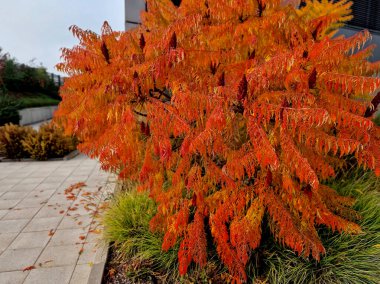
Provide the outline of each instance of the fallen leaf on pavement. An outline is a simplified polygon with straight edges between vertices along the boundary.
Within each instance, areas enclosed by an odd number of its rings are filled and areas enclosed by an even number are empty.
[[[29,271],[37,268],[33,265],[32,266],[28,266],[22,269],[24,270],[21,271],[26,272],[24,271]]]

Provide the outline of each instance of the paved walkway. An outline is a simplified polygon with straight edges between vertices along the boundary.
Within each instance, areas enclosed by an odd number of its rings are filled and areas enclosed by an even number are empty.
[[[0,162],[0,284],[36,283],[41,284],[49,283],[56,284],[61,284],[73,283],[78,284],[87,283],[92,267],[96,262],[96,255],[99,250],[97,243],[99,238],[92,215],[82,205],[79,201],[110,188],[113,186],[107,183],[108,174],[100,170],[97,162],[81,155],[68,161],[26,162]],[[65,195],[65,189],[79,182],[84,182],[86,186],[74,190],[70,193]],[[92,201],[98,204],[100,197]]]

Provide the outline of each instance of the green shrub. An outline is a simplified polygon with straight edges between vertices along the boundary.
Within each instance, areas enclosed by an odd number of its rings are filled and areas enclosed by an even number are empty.
[[[14,159],[18,159],[28,157],[29,155],[27,151],[25,151],[23,144],[23,140],[28,136],[36,134],[34,130],[30,127],[21,126],[12,124],[6,124],[0,128],[0,142],[2,154],[7,158]]]
[[[73,137],[64,135],[63,129],[52,124],[42,124],[38,132],[31,133],[26,137],[22,143],[25,150],[30,154],[31,158],[38,160],[46,160],[49,158],[53,158],[62,157],[76,149],[76,142]]]
[[[19,106],[16,100],[5,94],[3,94],[0,90],[0,126],[4,125],[8,123],[18,124],[20,119],[19,113],[18,112]]]
[[[267,250],[263,256],[264,263],[267,268],[267,279],[269,283],[319,283],[327,284],[350,283],[354,284],[361,283],[380,283],[380,184],[380,180],[369,173],[350,172],[339,181],[333,183],[332,185],[341,195],[353,196],[357,198],[355,209],[359,211],[362,217],[359,223],[362,227],[363,233],[356,236],[352,236],[345,234],[337,234],[322,228],[319,232],[326,250],[326,254],[319,263],[299,257],[289,250],[278,246],[274,246]]]

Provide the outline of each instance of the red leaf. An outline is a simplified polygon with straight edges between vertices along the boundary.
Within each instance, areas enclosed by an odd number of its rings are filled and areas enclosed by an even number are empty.
[[[29,271],[37,268],[33,265],[32,266],[28,266],[22,269],[24,270],[21,271],[26,272],[24,271]]]

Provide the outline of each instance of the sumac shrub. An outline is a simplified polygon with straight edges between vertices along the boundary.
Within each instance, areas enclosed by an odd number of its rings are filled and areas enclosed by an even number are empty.
[[[104,169],[120,173],[120,177],[140,181],[140,189],[148,190],[157,204],[157,212],[150,223],[151,230],[165,232],[162,249],[167,250],[179,242],[179,272],[184,275],[192,261],[202,267],[207,263],[207,249],[212,243],[221,259],[238,282],[246,279],[245,267],[252,253],[260,244],[262,223],[266,220],[275,239],[300,255],[318,260],[326,252],[315,228],[323,225],[335,231],[356,234],[362,230],[355,222],[355,212],[351,207],[353,199],[341,196],[334,190],[320,182],[335,176],[336,169],[344,167],[346,157],[355,158],[357,165],[380,173],[380,129],[370,120],[379,100],[380,79],[372,76],[380,71],[380,62],[367,62],[374,46],[362,48],[370,36],[368,31],[359,32],[351,37],[333,36],[344,23],[350,19],[350,1],[306,1],[302,8],[297,8],[300,1],[274,0],[214,0],[200,1],[184,0],[178,8],[168,0],[147,0],[148,12],[142,12],[142,25],[127,32],[113,32],[106,22],[100,35],[73,26],[71,30],[80,43],[72,49],[63,49],[63,62],[57,67],[70,75],[61,91],[63,100],[57,113],[57,119],[63,123],[67,132],[76,134],[83,141],[78,147],[92,157],[98,157]]]

